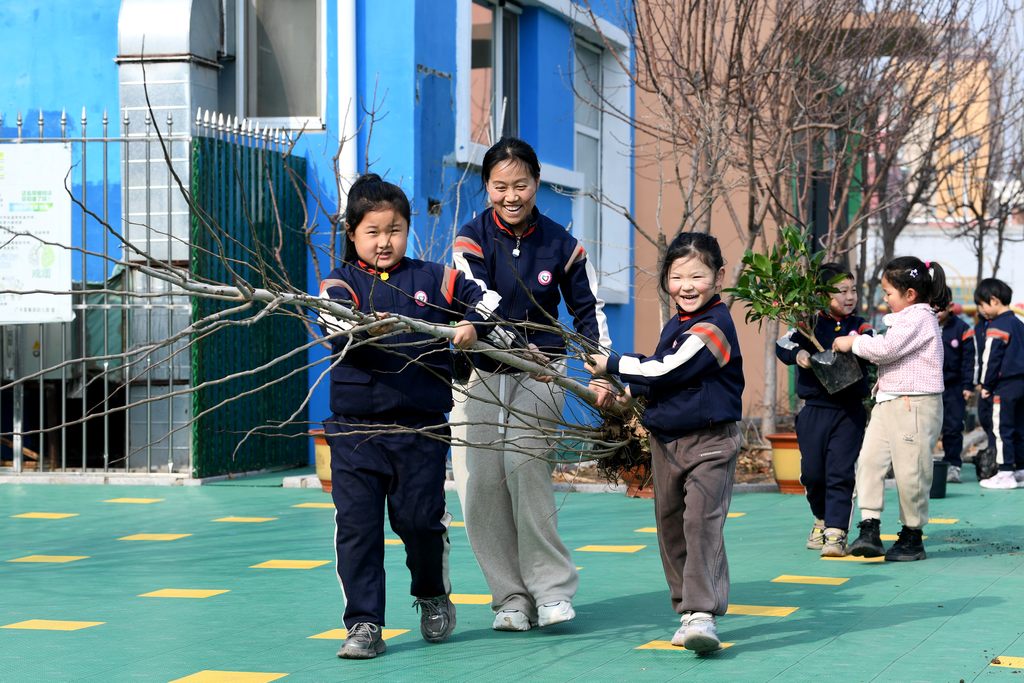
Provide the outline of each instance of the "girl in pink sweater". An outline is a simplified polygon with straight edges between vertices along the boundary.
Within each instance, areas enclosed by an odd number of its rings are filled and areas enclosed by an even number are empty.
[[[848,549],[851,555],[869,557],[885,556],[886,561],[910,561],[926,559],[921,530],[928,519],[928,500],[933,470],[932,451],[942,427],[943,344],[935,311],[948,307],[950,297],[942,268],[935,262],[924,262],[915,257],[900,257],[889,262],[884,269],[881,284],[890,312],[882,319],[887,329],[882,335],[837,337],[832,348],[839,353],[851,351],[856,355],[878,365],[878,381],[874,390],[875,401],[858,459],[856,478],[856,491],[862,518],[858,526],[860,535]],[[902,528],[895,543],[886,551],[880,539],[880,522],[884,501],[884,479],[891,463],[897,487]]]

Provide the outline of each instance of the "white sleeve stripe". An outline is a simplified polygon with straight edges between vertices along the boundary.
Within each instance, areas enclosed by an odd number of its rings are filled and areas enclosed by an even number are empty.
[[[589,258],[584,261],[585,270],[590,289],[595,299],[595,307],[594,314],[598,325],[599,341],[600,345],[605,349],[611,349],[612,343],[609,330],[607,318],[604,312],[604,302],[598,295],[598,281],[596,272]]]
[[[706,345],[698,335],[688,334],[682,344],[670,355],[661,360],[646,359],[642,361],[637,358],[629,356],[622,357],[619,364],[619,370],[620,376],[624,374],[652,378],[661,377],[680,367],[693,358]]]
[[[334,333],[340,331],[345,331],[351,329],[355,323],[339,319],[327,311],[319,311],[319,321],[327,328],[329,333]],[[320,295],[320,298],[331,301],[335,301],[327,294],[326,288]]]
[[[467,260],[463,253],[453,253],[453,261],[456,269],[463,273],[469,281],[474,283],[481,288],[483,295],[482,300],[474,307],[486,321],[492,317],[493,312],[497,310],[501,300],[501,295],[497,292],[488,288],[486,283],[482,280],[475,277]]]
[[[993,341],[993,337],[987,337],[984,345],[984,349],[979,378],[979,383],[985,383],[986,378],[988,371],[988,364]]]

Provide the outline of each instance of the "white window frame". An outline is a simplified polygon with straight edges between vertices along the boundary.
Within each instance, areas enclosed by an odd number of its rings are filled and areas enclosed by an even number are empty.
[[[316,0],[317,12],[319,51],[317,58],[318,84],[318,111],[315,115],[291,117],[267,117],[249,116],[247,112],[248,80],[248,54],[247,25],[248,7],[254,0],[235,0],[235,94],[236,114],[240,120],[258,122],[261,127],[313,131],[325,129],[327,92],[327,0]]]
[[[632,133],[627,120],[632,111],[632,91],[629,77],[608,49],[602,51],[603,94],[611,109],[622,112],[625,116],[603,113],[601,125],[601,185],[605,197],[619,206],[631,206],[633,182]],[[632,225],[614,208],[601,205],[602,247],[594,265],[600,276],[599,295],[606,303],[624,304],[630,301]],[[455,153],[449,162],[480,167],[487,147],[470,141],[471,0],[456,0],[456,114]],[[628,65],[631,61],[629,36],[622,29],[599,17],[592,21],[589,12],[570,0],[518,0],[519,5],[540,7],[564,19],[577,36],[595,45],[612,44]],[[580,191],[584,186],[584,176],[576,170],[542,162],[541,182],[570,191]],[[573,225],[582,225],[582,202],[573,200]]]
[[[604,67],[602,61],[604,50],[576,34],[574,38],[574,50],[573,54],[574,64],[573,74],[574,106],[576,98],[576,78],[581,72],[575,56],[584,49],[597,57],[599,72],[596,76],[598,93],[603,92],[603,80],[602,75]],[[578,151],[575,147],[576,140],[581,134],[597,142],[599,155],[603,147],[602,131],[603,115],[599,115],[598,127],[594,128],[574,120],[574,158]],[[599,205],[599,223],[594,246],[586,245],[589,256],[594,259],[595,264],[600,264],[604,238],[602,227],[603,223],[603,212]],[[585,176],[581,171],[577,171],[583,176],[583,183],[580,189],[579,201],[574,201],[574,224],[583,226],[583,203],[587,199],[584,193],[589,189]],[[603,159],[599,156],[596,184],[599,192],[603,192]],[[577,230],[577,235],[581,240],[584,236],[582,230]]]

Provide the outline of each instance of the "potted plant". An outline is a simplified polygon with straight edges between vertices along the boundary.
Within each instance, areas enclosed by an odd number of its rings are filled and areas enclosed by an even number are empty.
[[[840,275],[830,282],[824,283],[820,281],[820,268],[825,252],[812,252],[807,234],[801,229],[791,226],[780,227],[778,241],[767,254],[747,250],[742,260],[743,268],[734,287],[725,291],[746,305],[745,321],[761,323],[765,319],[774,319],[794,329],[808,339],[817,350],[811,357],[812,370],[829,393],[835,393],[857,382],[863,375],[860,365],[851,353],[834,353],[831,349],[824,349],[814,335],[815,321],[820,312],[827,309],[836,283],[844,278]]]
[[[323,429],[316,428],[308,430],[314,441],[315,464],[317,476],[321,483],[323,491],[330,494],[332,490],[331,457],[330,448]]]

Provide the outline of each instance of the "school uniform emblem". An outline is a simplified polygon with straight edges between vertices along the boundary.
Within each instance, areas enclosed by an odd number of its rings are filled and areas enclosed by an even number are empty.
[[[413,298],[418,306],[423,307],[427,304],[427,295],[424,291],[420,290],[415,293]]]
[[[544,270],[538,274],[537,279],[540,284],[545,286],[549,285],[552,281],[552,275],[550,271]]]
[[[958,340],[954,338],[954,339],[951,340],[950,344],[953,348],[957,348],[959,345],[959,340]]]

